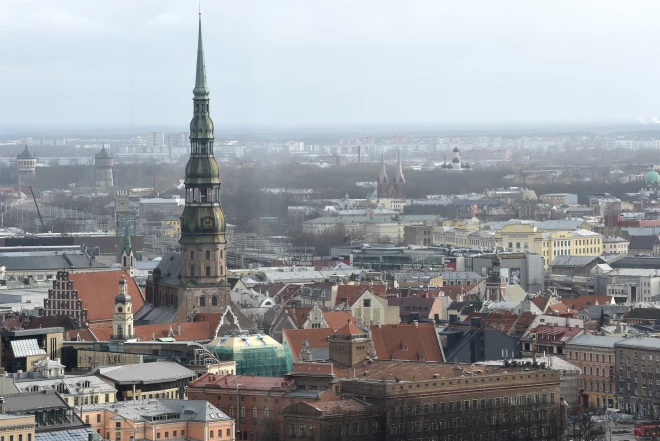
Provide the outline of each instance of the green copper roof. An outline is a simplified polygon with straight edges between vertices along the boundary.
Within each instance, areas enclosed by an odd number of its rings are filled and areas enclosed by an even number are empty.
[[[126,228],[124,232],[124,237],[122,251],[129,255],[131,254],[132,246],[131,237],[128,228]]]
[[[208,95],[210,92],[207,86],[206,79],[205,65],[203,48],[202,37],[201,15],[199,21],[198,48],[197,56],[196,75],[195,87],[193,91],[194,95]]]
[[[660,175],[656,170],[655,172],[654,168],[652,164],[649,171],[645,174],[644,178],[645,184],[649,185],[652,184],[660,184]]]

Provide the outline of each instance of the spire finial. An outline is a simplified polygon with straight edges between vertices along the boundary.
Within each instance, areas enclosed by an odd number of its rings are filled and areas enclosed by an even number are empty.
[[[207,87],[205,67],[205,63],[203,47],[202,36],[201,11],[201,7],[200,6],[199,15],[199,21],[198,44],[197,60],[196,67],[196,76],[195,87],[193,93],[197,96],[202,95],[208,95],[209,91]]]
[[[201,16],[201,2],[202,1],[198,2],[198,15]]]

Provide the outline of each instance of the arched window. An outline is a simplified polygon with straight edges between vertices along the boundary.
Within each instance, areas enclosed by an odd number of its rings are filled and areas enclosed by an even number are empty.
[[[220,259],[224,258],[223,257],[223,250],[220,250]]]
[[[224,275],[224,268],[221,264],[220,269],[220,274],[221,276]]]
[[[211,300],[212,307],[213,306],[217,306],[218,304],[218,298],[217,296],[213,296]]]
[[[269,414],[270,412],[268,407],[265,407],[263,412],[264,416],[264,419],[268,419],[270,416]]]
[[[245,406],[241,406],[240,409],[240,416],[241,418],[245,418],[246,414],[246,410]]]
[[[206,266],[205,271],[205,275],[208,277],[212,276],[211,275],[211,268],[210,266]]]
[[[205,296],[201,296],[199,299],[199,303],[201,307],[207,306],[206,305],[206,300]]]
[[[195,275],[195,269],[194,265],[191,265],[190,268],[190,277],[194,277]]]
[[[123,258],[123,267],[127,267],[127,258],[125,255]]]
[[[194,260],[195,256],[194,250],[190,250],[190,259],[193,260]]]
[[[132,327],[129,323],[128,328],[128,335],[132,335]]]
[[[229,408],[229,417],[234,418],[235,414],[234,413],[234,409],[233,405],[230,405]]]
[[[206,260],[210,260],[211,258],[211,254],[210,250],[206,250]]]
[[[252,422],[253,424],[257,424],[258,412],[257,408],[255,405],[252,409]]]
[[[120,323],[117,327],[117,335],[118,337],[122,337],[123,335],[123,327]]]

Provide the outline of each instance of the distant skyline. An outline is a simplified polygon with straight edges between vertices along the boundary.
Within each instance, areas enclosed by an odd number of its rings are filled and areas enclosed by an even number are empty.
[[[655,19],[660,13],[659,1],[552,1],[346,0],[291,0],[235,2],[206,0],[201,3],[208,81],[211,92],[211,113],[217,127],[248,127],[433,126],[616,122],[653,126],[659,123],[660,61],[653,48],[660,35]],[[196,46],[197,3],[192,1],[142,0],[85,1],[81,0],[7,0],[0,3],[0,123],[5,126],[131,126],[131,106],[135,127],[166,126],[184,129],[191,118]]]

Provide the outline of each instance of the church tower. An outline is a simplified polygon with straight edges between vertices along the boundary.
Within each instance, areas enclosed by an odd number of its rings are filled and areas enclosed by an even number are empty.
[[[486,297],[482,300],[500,301],[504,301],[504,295],[506,287],[506,282],[501,276],[500,268],[501,264],[501,259],[496,252],[492,260],[492,271],[486,280]]]
[[[185,205],[181,220],[181,279],[184,284],[214,284],[224,280],[226,273],[226,260],[225,218],[220,203],[220,187],[219,168],[213,153],[214,128],[209,109],[209,90],[207,86],[202,38],[201,17],[200,15],[195,88],[193,90],[194,115],[190,124],[190,138],[191,150],[185,173]]]
[[[133,321],[132,301],[131,297],[128,293],[127,281],[122,277],[119,283],[119,293],[115,298],[115,309],[113,317],[113,333],[111,339],[115,341],[124,341],[135,338],[134,332]]]
[[[381,158],[381,168],[379,174],[377,188],[377,198],[385,198],[389,196],[390,186],[389,179],[387,175],[386,165],[384,159],[384,152]]]
[[[403,174],[401,158],[400,151],[398,153],[397,168],[395,178],[394,188],[396,193],[396,198],[403,198],[405,193],[405,179]]]

